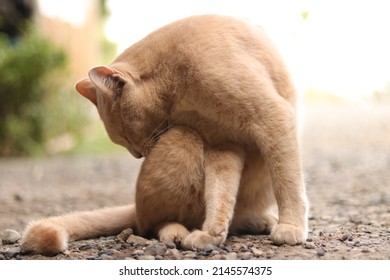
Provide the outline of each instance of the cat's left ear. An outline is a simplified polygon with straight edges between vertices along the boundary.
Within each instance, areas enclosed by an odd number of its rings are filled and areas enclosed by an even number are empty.
[[[111,68],[103,66],[99,66],[94,68],[89,71],[89,76],[91,80],[95,85],[98,88],[104,93],[116,96],[122,94],[123,88],[126,83],[126,80],[123,74],[118,70]]]
[[[95,86],[91,81],[89,78],[85,78],[81,80],[75,86],[77,91],[82,95],[88,99],[93,103],[96,105],[97,105],[96,87]]]

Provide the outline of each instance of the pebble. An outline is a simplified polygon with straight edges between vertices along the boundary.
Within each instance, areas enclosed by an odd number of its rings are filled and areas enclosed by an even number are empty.
[[[126,242],[130,235],[133,235],[133,229],[131,228],[129,228],[124,230],[116,237],[118,241],[125,242]]]
[[[353,239],[352,235],[348,233],[346,233],[342,235],[340,239],[342,241],[348,241],[346,240],[352,241]]]
[[[315,249],[315,244],[312,242],[306,242],[304,246],[306,249]]]
[[[171,242],[167,242],[165,243],[168,249],[176,249],[176,244],[174,242],[170,241]]]
[[[371,253],[374,251],[370,249],[362,249],[361,252],[364,253]]]
[[[195,252],[191,251],[185,251],[184,250],[183,255],[185,258],[190,258],[192,259],[198,256],[197,255]]]
[[[244,252],[239,254],[239,259],[244,260],[248,260],[253,256],[251,252]]]
[[[273,250],[269,249],[268,249],[266,253],[267,258],[271,258],[275,253]]]
[[[226,260],[237,260],[237,253],[233,252],[229,253],[228,254],[223,256],[223,259]]]
[[[210,256],[220,255],[221,253],[217,250],[213,250],[210,254]]]
[[[260,257],[265,253],[261,250],[253,247],[251,249],[252,254],[253,252],[254,257]]]
[[[101,254],[98,259],[103,260],[111,260],[114,258],[110,255],[104,254]]]
[[[165,255],[167,251],[167,247],[166,244],[158,242],[150,245],[146,247],[144,251],[145,255],[150,255],[155,256],[159,255],[163,256]]]
[[[174,259],[178,260],[183,258],[183,256],[179,250],[174,248],[175,249],[168,249],[166,253],[166,257],[167,256]]]
[[[20,247],[15,247],[10,249],[4,253],[4,257],[8,259],[11,258],[15,257],[15,256],[20,254],[21,250]]]
[[[155,239],[149,239],[151,240],[145,239],[147,240],[145,244],[145,245],[149,245],[158,243],[159,241]]]
[[[24,201],[24,200],[23,196],[19,194],[15,194],[14,196],[14,200],[18,202],[20,202]]]
[[[90,244],[85,244],[78,247],[78,249],[82,251],[91,249],[93,246]]]
[[[321,246],[320,248],[318,248],[317,253],[318,257],[319,255],[320,257],[325,255],[325,251]]]
[[[146,245],[146,243],[148,240],[142,237],[134,235],[130,235],[126,241],[128,243],[135,246],[142,246]]]
[[[17,242],[21,237],[20,233],[14,230],[10,229],[5,229],[1,234],[2,244],[12,244]]]
[[[108,255],[110,256],[114,254],[118,253],[120,252],[114,249],[106,249],[104,250],[103,250],[98,254],[103,255]]]
[[[142,255],[138,257],[138,260],[154,260],[156,259],[155,256],[147,255]]]
[[[142,250],[135,250],[132,252],[132,256],[144,255],[144,251]]]

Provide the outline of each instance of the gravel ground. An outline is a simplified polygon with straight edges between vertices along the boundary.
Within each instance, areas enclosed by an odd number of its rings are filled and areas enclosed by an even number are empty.
[[[29,221],[50,215],[56,215],[75,210],[89,210],[106,206],[125,204],[133,201],[134,193],[134,186],[140,163],[126,154],[119,154],[106,156],[58,157],[39,159],[0,159],[0,232],[4,234],[0,247],[0,259],[266,259],[390,259],[390,104],[367,103],[363,105],[307,105],[303,114],[304,124],[302,132],[302,143],[306,182],[310,205],[309,223],[310,229],[307,243],[293,247],[285,245],[279,246],[273,245],[269,237],[249,235],[229,237],[226,243],[220,248],[210,246],[203,251],[185,251],[172,244],[164,244],[154,240],[147,240],[134,235],[128,230],[117,236],[71,242],[68,252],[52,257],[21,254],[18,242],[6,244],[8,239],[4,233],[4,229],[12,229],[20,233]]]

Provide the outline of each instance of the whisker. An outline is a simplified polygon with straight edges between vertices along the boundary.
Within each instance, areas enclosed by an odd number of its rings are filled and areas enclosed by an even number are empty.
[[[160,136],[174,126],[177,122],[177,121],[181,119],[181,117],[180,117],[174,121],[169,121],[169,119],[166,119],[159,124],[154,130],[153,132],[148,138],[145,142],[143,146],[144,147],[145,155],[149,154],[150,149],[154,146],[155,142],[159,139]],[[167,123],[167,126],[161,129],[162,126]]]
[[[157,126],[149,137],[148,140],[152,140],[153,138],[153,136],[163,124],[167,121],[169,120],[167,119],[165,120],[164,120]]]
[[[157,140],[159,136],[167,131],[176,124],[176,123],[180,118],[179,116],[179,118],[172,122],[169,122],[169,120],[165,120],[168,121],[168,126],[157,133],[153,135],[151,136],[153,136],[152,140]]]

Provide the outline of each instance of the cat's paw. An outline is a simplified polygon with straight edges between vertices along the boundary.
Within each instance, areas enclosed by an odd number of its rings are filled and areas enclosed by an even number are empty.
[[[293,245],[304,243],[306,241],[307,235],[306,231],[304,227],[298,227],[294,225],[288,224],[278,224],[273,227],[273,228],[271,232],[271,238],[274,243],[278,245],[284,244]]]
[[[188,249],[202,249],[208,244],[219,246],[226,240],[226,236],[227,234],[228,233],[224,232],[217,234],[212,234],[206,231],[194,230],[196,231],[191,232],[181,243],[181,247]]]
[[[22,237],[21,242],[21,248],[22,252],[26,253],[30,253],[46,255],[50,256],[58,254],[66,250],[67,248],[68,234],[64,228],[59,225],[55,224],[46,224],[39,222],[35,222],[27,227]]]
[[[171,223],[165,225],[160,229],[158,233],[159,239],[160,241],[165,243],[172,242],[177,243],[177,244],[181,243],[184,238],[190,234],[188,230],[182,225],[178,223]]]

